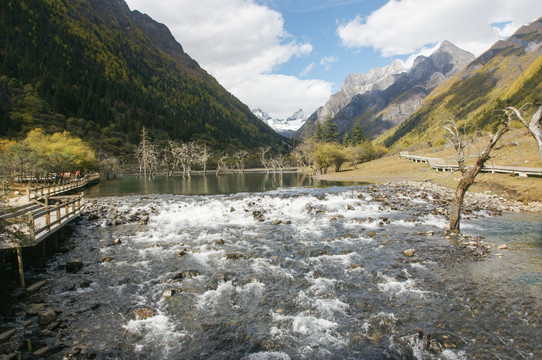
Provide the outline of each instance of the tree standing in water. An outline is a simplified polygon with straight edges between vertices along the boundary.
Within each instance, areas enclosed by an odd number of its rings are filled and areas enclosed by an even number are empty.
[[[465,161],[465,149],[470,143],[474,142],[476,135],[472,136],[467,136],[465,126],[461,131],[454,120],[450,120],[444,127],[447,133],[445,136],[448,141],[455,149],[457,153],[457,159],[460,171],[462,176],[456,188],[450,209],[449,216],[450,216],[449,225],[450,230],[456,232],[460,232],[460,217],[461,209],[465,195],[470,186],[474,183],[475,178],[483,167],[485,163],[490,157],[490,152],[501,137],[505,133],[509,130],[510,121],[510,117],[504,117],[501,121],[501,125],[495,134],[490,134],[489,140],[482,152],[477,155],[474,165],[468,167]]]
[[[150,141],[147,133],[144,127],[141,134],[141,140],[135,151],[135,155],[138,161],[140,170],[140,177],[142,172],[146,179],[148,175],[150,179],[153,178],[155,169],[158,162],[157,154],[156,150],[154,146]]]

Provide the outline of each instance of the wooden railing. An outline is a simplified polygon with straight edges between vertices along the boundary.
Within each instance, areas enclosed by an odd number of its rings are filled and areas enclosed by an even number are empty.
[[[84,197],[82,194],[74,197],[67,196],[57,197],[49,197],[49,200],[60,200],[65,202],[58,202],[53,206],[47,205],[42,209],[29,214],[29,235],[35,242],[39,242],[43,238],[48,236],[49,232],[54,231],[58,228],[62,227],[67,222],[71,221],[73,217],[78,216],[84,207]]]
[[[83,194],[71,196],[63,196],[49,197],[48,201],[55,201],[54,205],[45,204],[35,201],[30,208],[27,204],[26,208],[31,209],[25,211],[16,209],[15,211],[1,215],[0,219],[4,224],[4,228],[5,232],[9,232],[11,236],[4,236],[3,242],[0,242],[0,248],[8,248],[34,246],[78,216],[82,211],[84,207],[85,201]]]
[[[28,188],[27,191],[28,200],[31,201],[34,199],[44,198],[48,195],[50,197],[56,195],[61,194],[80,189],[92,183],[98,182],[100,178],[100,174],[91,174],[84,177],[80,179],[71,180],[65,183],[60,184],[56,184],[46,185],[38,187],[32,188]]]

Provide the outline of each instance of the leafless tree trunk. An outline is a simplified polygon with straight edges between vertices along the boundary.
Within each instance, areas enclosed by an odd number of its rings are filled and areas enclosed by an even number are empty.
[[[106,179],[109,179],[114,177],[121,172],[120,170],[120,166],[119,162],[117,158],[113,156],[109,157],[103,158],[99,163],[100,171],[103,177],[104,175]]]
[[[216,170],[216,175],[218,175],[220,171],[223,171],[227,169],[226,162],[227,157],[228,159],[228,155],[226,154],[224,154],[219,158]]]
[[[269,147],[265,148],[261,147],[259,150],[259,154],[260,160],[265,169],[267,174],[269,174],[270,170],[269,172],[270,163],[271,161],[266,159],[266,153],[270,151],[271,148]]]
[[[203,174],[207,173],[206,172],[206,168],[207,162],[210,156],[207,146],[204,144],[203,146],[199,147],[199,150],[198,161],[201,165],[203,169]]]
[[[238,168],[239,173],[244,173],[245,165],[245,160],[248,154],[247,151],[243,150],[238,150],[234,155],[234,159],[236,164],[237,170]]]
[[[464,150],[474,139],[468,139],[465,132],[461,133],[460,132],[455,121],[451,120],[444,128],[448,133],[446,137],[449,142],[453,145],[457,152],[457,157],[458,163],[462,176],[456,188],[450,209],[450,214],[449,227],[451,231],[460,232],[460,217],[461,209],[465,195],[470,186],[474,183],[475,178],[483,167],[485,163],[490,157],[490,152],[502,135],[509,130],[509,120],[504,118],[498,131],[494,134],[490,134],[489,141],[484,150],[478,154],[475,162],[473,166],[467,166],[465,162],[465,155]]]
[[[147,133],[145,128],[143,128],[141,136],[141,141],[136,149],[135,154],[139,164],[140,170],[140,176],[143,171],[144,178],[147,178],[147,176],[152,177],[154,176],[154,172],[156,169],[158,158],[154,145],[149,141]]]
[[[517,117],[524,126],[528,128],[537,143],[538,148],[542,167],[542,107],[541,105],[533,115],[530,121],[528,122],[523,118],[522,113],[523,108],[531,104],[524,104],[519,110],[512,106],[506,108],[505,111],[510,122],[513,114]]]
[[[280,155],[280,154],[271,160],[272,166],[275,171],[278,170],[280,173],[282,175],[284,171],[285,162],[286,158],[286,155]]]
[[[164,151],[162,159],[162,165],[165,169],[167,178],[172,177],[175,170],[177,169],[179,161],[178,160],[178,152],[179,146],[175,141],[168,141],[168,147]]]

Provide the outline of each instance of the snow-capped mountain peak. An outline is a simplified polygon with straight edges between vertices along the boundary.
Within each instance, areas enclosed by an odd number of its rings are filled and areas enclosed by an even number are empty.
[[[303,125],[307,118],[307,116],[302,109],[297,110],[295,113],[286,119],[275,119],[265,112],[259,108],[251,110],[258,118],[266,123],[270,126],[276,131],[284,136],[288,137],[290,136]]]

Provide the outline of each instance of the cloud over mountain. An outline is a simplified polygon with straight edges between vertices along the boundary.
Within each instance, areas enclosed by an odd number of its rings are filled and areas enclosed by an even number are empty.
[[[294,108],[316,108],[327,99],[331,91],[331,84],[322,80],[301,79],[291,76],[273,74],[273,71],[294,57],[302,57],[310,54],[313,48],[309,42],[297,40],[284,29],[284,19],[280,13],[249,0],[189,0],[181,1],[155,0],[151,16],[157,20],[166,23],[176,38],[187,52],[233,94],[252,107],[261,107],[274,110],[276,116],[281,111],[276,104],[296,102]],[[143,8],[147,0],[128,0],[130,8]],[[283,89],[293,89],[287,93]],[[291,113],[290,107],[285,113]]]

